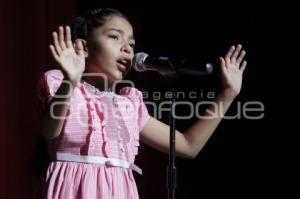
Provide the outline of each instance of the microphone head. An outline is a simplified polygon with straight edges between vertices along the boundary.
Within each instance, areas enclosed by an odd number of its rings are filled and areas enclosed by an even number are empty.
[[[143,72],[147,70],[144,63],[146,58],[149,56],[147,53],[141,52],[139,52],[135,54],[133,58],[132,65],[133,69],[138,72]]]
[[[206,71],[206,75],[208,75],[212,74],[213,70],[213,65],[211,63],[207,63],[205,66]]]

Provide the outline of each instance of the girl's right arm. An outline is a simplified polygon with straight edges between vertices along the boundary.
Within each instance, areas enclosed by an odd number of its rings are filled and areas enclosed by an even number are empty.
[[[59,136],[63,126],[69,107],[69,103],[75,87],[78,84],[85,69],[85,58],[84,54],[82,41],[76,39],[75,46],[76,51],[75,52],[71,39],[71,32],[68,26],[65,29],[65,34],[63,27],[59,27],[59,33],[53,32],[53,44],[49,46],[53,57],[60,67],[64,75],[64,78],[62,83],[50,101],[45,109],[42,114],[41,123],[41,131],[43,136],[47,139],[52,139]]]
[[[74,87],[69,84],[65,83],[62,83],[55,94],[57,96],[67,96],[62,98],[58,98],[54,96],[44,110],[42,114],[41,123],[41,132],[43,136],[47,139],[52,139],[58,136],[59,136],[60,133],[62,129],[67,112],[69,108],[69,104],[71,96],[73,92]],[[66,80],[64,77],[64,81]]]

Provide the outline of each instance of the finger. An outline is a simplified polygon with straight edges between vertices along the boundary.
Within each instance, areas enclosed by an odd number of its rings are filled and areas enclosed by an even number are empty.
[[[243,62],[240,68],[240,71],[243,73],[246,67],[247,63],[247,61],[243,61]]]
[[[58,37],[56,32],[53,32],[53,41],[55,49],[59,56],[61,54],[62,50],[60,46],[58,41]]]
[[[243,50],[238,57],[238,58],[236,62],[239,66],[245,56],[246,52]]]
[[[233,47],[232,45],[231,47],[225,56],[225,60],[227,65],[230,63],[230,59],[235,49],[234,45]]]
[[[73,47],[72,46],[71,35],[71,31],[69,26],[66,26],[66,38],[65,36],[66,40],[66,44],[67,48]]]
[[[50,47],[50,50],[55,60],[58,61],[59,60],[59,56],[56,51],[54,46],[52,45],[48,46]]]
[[[75,45],[75,49],[76,53],[80,56],[84,56],[83,44],[82,41],[78,40],[76,40]]]
[[[59,29],[59,43],[62,50],[64,50],[66,47],[64,37],[64,31],[62,26],[60,26]]]
[[[223,73],[225,73],[227,69],[226,68],[226,64],[224,58],[220,57],[220,61],[221,71]]]
[[[231,62],[234,63],[235,63],[237,58],[240,53],[242,47],[240,44],[238,45],[237,46],[231,57]]]

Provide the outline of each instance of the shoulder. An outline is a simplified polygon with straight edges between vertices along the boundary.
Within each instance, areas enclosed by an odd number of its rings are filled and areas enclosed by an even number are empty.
[[[45,73],[41,76],[47,80],[62,80],[64,77],[63,72],[61,70],[57,69],[51,69],[53,70],[49,70],[45,72]]]
[[[57,69],[52,69],[54,70],[49,70],[40,75],[37,86],[38,92],[39,93],[42,95],[48,96],[50,93],[50,95],[54,95],[56,91],[61,84],[64,78],[63,72],[61,70]]]
[[[139,101],[143,99],[143,95],[141,91],[138,89],[134,87],[126,86],[122,88],[119,91],[119,95],[130,98],[134,100],[138,100]]]

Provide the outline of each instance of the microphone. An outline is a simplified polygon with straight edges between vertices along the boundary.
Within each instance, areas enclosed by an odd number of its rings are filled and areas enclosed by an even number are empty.
[[[140,72],[148,71],[148,70],[152,71],[156,71],[160,73],[165,76],[176,77],[178,76],[176,75],[197,75],[206,76],[211,74],[213,70],[213,65],[210,63],[201,63],[198,61],[189,61],[185,59],[176,59],[168,57],[163,57],[149,56],[147,53],[141,52],[134,54],[132,65],[135,71]]]

